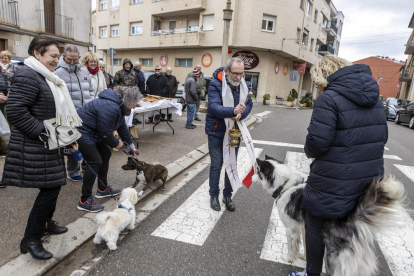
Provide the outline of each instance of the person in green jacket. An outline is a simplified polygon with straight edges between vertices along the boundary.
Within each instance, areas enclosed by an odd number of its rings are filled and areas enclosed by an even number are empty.
[[[200,99],[205,96],[206,84],[204,77],[204,75],[201,71],[201,67],[202,66],[198,65],[196,67],[201,73],[199,77],[196,81],[196,89],[198,98],[197,101],[196,106],[196,110],[194,120],[198,121],[202,121],[201,120],[199,117]],[[186,81],[191,77],[193,76],[193,72],[192,71],[187,75],[186,80]]]

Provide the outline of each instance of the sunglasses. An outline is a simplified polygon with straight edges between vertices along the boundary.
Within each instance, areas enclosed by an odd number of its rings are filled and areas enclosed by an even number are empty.
[[[161,69],[155,69],[155,71],[161,71]]]

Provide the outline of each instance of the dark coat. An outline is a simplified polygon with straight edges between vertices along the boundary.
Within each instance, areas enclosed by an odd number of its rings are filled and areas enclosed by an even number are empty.
[[[224,118],[229,118],[234,117],[233,111],[235,107],[224,107],[222,97],[222,73],[221,73],[224,69],[224,67],[219,67],[213,74],[213,78],[210,82],[208,89],[208,106],[206,118],[205,133],[219,138],[224,138],[224,136],[226,129]],[[246,108],[241,117],[242,120],[246,118],[252,110],[253,103],[250,97],[247,103]],[[238,105],[240,100],[240,95],[238,90],[237,93],[233,93],[234,101],[234,106]]]
[[[167,77],[169,86],[167,97],[172,98],[174,98],[178,89],[178,83],[176,77],[172,75],[164,75]]]
[[[121,106],[121,101],[116,93],[115,94],[111,88],[103,91],[99,94],[97,99],[95,99],[79,109],[78,110],[78,114],[83,121],[82,126],[78,127],[77,128],[83,136],[77,141],[88,144],[98,144],[102,139],[109,147],[114,148],[119,145],[119,140],[113,135],[113,131],[117,130],[121,139],[130,145],[133,143],[125,120],[125,115]]]
[[[169,86],[167,77],[163,74],[158,75],[154,74],[150,76],[149,77],[146,83],[146,93],[148,94],[160,96],[165,97],[168,93]]]
[[[0,71],[0,93],[5,94],[3,95],[7,95],[7,84],[4,77],[2,73]]]
[[[123,69],[117,72],[116,73],[114,79],[113,85],[114,87],[119,86],[137,86],[138,84],[138,80],[133,70],[133,66],[131,60],[127,58],[125,58],[123,62]],[[124,65],[128,63],[132,66],[130,70],[126,70]]]
[[[39,74],[29,67],[25,66],[19,69],[13,77],[11,89],[7,104],[7,116],[9,121],[13,126],[5,162],[2,184],[4,185],[35,188],[53,188],[62,186],[66,184],[66,172],[63,154],[59,155],[57,150],[50,150],[45,147],[38,137],[44,130],[43,120],[55,118],[56,114],[55,104],[53,95],[44,77]]]
[[[323,93],[317,98],[308,131],[305,147],[305,152],[308,157],[315,159],[311,165],[311,172],[304,190],[303,201],[305,208],[314,216],[332,219],[342,218],[354,209],[358,199],[372,182],[374,178],[384,174],[384,164],[383,155],[388,136],[388,129],[383,104],[379,98],[379,88],[377,82],[372,76],[370,68],[366,65],[357,64],[342,68],[327,78],[329,84]]]
[[[143,95],[145,92],[145,78],[142,70],[137,70],[134,68],[133,70],[136,75],[138,82],[138,86],[139,90]]]
[[[185,99],[186,103],[191,104],[196,104],[198,99],[196,85],[196,81],[194,77],[191,77],[186,81],[185,86]]]

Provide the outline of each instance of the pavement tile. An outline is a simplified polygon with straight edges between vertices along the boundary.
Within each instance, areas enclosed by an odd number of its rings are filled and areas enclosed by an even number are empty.
[[[168,169],[168,174],[169,178],[173,178],[174,177],[181,172],[184,168],[180,165],[174,162],[169,164],[165,167]]]
[[[201,146],[197,148],[197,150],[205,154],[208,154],[209,153],[208,144],[209,143],[206,143]]]
[[[196,162],[196,160],[191,157],[185,156],[183,156],[183,157],[176,160],[175,163],[179,164],[181,166],[185,169],[187,168]]]
[[[159,194],[155,194],[151,199],[144,203],[142,204],[144,205],[140,206],[140,211],[149,212],[153,211],[154,210],[158,207],[166,200],[171,196],[169,195]]]

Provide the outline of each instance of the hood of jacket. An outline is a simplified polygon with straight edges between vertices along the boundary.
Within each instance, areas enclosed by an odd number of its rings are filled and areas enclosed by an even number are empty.
[[[347,66],[340,69],[328,77],[328,85],[324,90],[333,90],[359,106],[365,107],[369,108],[375,106],[379,98],[379,88],[377,82],[373,77],[369,66],[362,64],[354,64],[356,65]]]
[[[118,95],[111,89],[107,89],[99,93],[98,97],[102,99],[110,100],[118,104],[119,106],[121,103],[121,101]]]
[[[223,71],[225,67],[221,67],[217,69],[216,69],[213,74],[213,78],[220,80],[222,83],[222,71]]]
[[[129,72],[133,69],[133,65],[131,60],[129,58],[125,58],[123,62],[123,69]],[[131,66],[131,69],[130,70],[126,70],[125,68],[125,64],[127,64],[128,62]]]
[[[80,69],[81,65],[80,63],[76,64],[71,68],[71,66],[64,61],[63,55],[62,55],[59,60],[57,67],[55,69],[63,68],[70,72],[74,72],[76,68],[76,72],[77,71]]]

